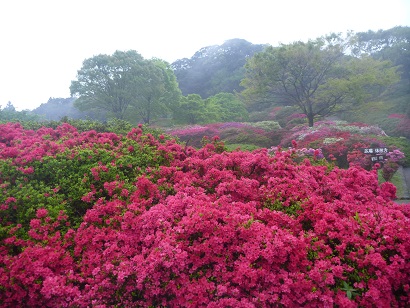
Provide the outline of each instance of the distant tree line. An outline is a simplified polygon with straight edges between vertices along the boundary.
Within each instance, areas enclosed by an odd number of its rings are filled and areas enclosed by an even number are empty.
[[[111,118],[123,119],[132,123],[159,124],[196,124],[218,122],[258,120],[265,116],[276,106],[286,106],[306,115],[309,126],[315,121],[336,112],[352,112],[363,103],[388,95],[393,90],[410,96],[410,27],[396,27],[388,30],[341,34],[332,34],[304,42],[296,42],[277,46],[255,45],[241,39],[230,40],[221,45],[202,48],[191,58],[178,60],[171,64],[159,59],[145,59],[135,51],[117,51],[112,55],[98,55],[85,60],[70,88],[72,98],[52,98],[32,112],[46,120],[56,120],[62,117],[96,119],[105,121]],[[0,115],[4,118],[12,109],[3,108]],[[409,106],[403,103],[402,109],[410,111]]]

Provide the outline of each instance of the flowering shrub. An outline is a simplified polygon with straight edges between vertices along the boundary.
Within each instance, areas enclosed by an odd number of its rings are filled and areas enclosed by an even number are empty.
[[[218,136],[228,144],[251,144],[263,147],[267,147],[273,144],[277,144],[279,142],[278,138],[280,137],[280,127],[278,123],[273,121],[261,121],[252,123],[238,122],[214,123],[201,126],[197,125],[185,127],[168,131],[168,133],[179,138],[179,140],[192,146],[199,147],[202,145],[202,140],[205,136],[208,137]]]
[[[410,305],[410,231],[410,204],[394,204],[395,187],[387,182],[379,186],[375,170],[367,171],[359,167],[343,169],[329,165],[314,165],[311,160],[298,157],[296,148],[285,151],[278,148],[273,156],[265,149],[250,152],[225,152],[217,138],[197,150],[163,137],[156,138],[143,132],[143,128],[133,128],[126,136],[92,132],[78,133],[74,127],[65,125],[55,129],[25,130],[15,124],[0,125],[1,146],[0,151],[0,217],[1,221],[0,272],[0,307],[28,306],[33,307],[161,307],[270,307],[274,306],[299,307],[366,307],[383,306],[404,307]]]
[[[372,163],[369,156],[361,153],[360,149],[368,147],[386,147],[385,143],[382,139],[387,135],[380,128],[361,123],[349,123],[342,121],[322,121],[316,123],[312,128],[305,125],[294,127],[289,132],[281,141],[281,146],[285,147],[290,146],[292,140],[296,140],[299,148],[310,148],[321,149],[325,157],[330,160],[334,160],[339,167],[346,168],[350,165],[360,166],[368,170],[371,169]]]
[[[400,114],[396,113],[394,114],[390,114],[388,117],[388,118],[401,119],[405,118],[407,116],[404,114]]]
[[[387,157],[383,163],[382,171],[382,175],[385,181],[390,181],[392,178],[394,174],[398,169],[399,167],[399,163],[404,160],[405,156],[403,155],[405,154],[398,150],[394,150],[392,151],[387,153],[386,155]]]
[[[317,160],[322,160],[325,158],[323,154],[321,149],[306,148],[302,148],[302,149],[297,148],[297,144],[295,140],[293,143],[294,148],[292,150],[292,157],[295,161],[300,162],[307,158],[308,159],[314,162],[319,161]],[[274,155],[277,151],[281,151],[281,147],[277,147],[272,147],[267,151],[272,155]]]
[[[344,121],[319,121],[312,127],[305,125],[300,125],[291,129],[287,135],[283,139],[281,145],[286,146],[290,144],[292,139],[299,142],[301,146],[319,139],[327,139],[328,143],[349,137],[355,134],[362,136],[387,136],[380,128],[362,123],[348,123]]]
[[[408,138],[410,137],[410,119],[407,117],[403,117],[405,118],[401,118],[397,126],[397,133],[400,137],[401,136]]]

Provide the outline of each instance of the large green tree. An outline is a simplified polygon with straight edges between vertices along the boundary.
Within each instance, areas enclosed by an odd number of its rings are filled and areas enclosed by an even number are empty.
[[[175,76],[173,84],[170,80],[172,72],[170,68],[164,63],[155,59],[151,60],[147,60],[135,51],[132,50],[127,52],[117,51],[112,55],[100,55],[84,60],[82,68],[78,71],[77,80],[72,81],[70,89],[72,95],[78,97],[74,105],[83,111],[88,110],[95,110],[105,112],[114,117],[120,119],[141,119],[144,123],[149,124],[152,119],[162,115],[165,111],[169,102],[167,99],[173,100],[178,99],[178,86],[175,80]]]
[[[210,106],[212,106],[217,109],[219,114],[218,121],[224,122],[247,121],[249,117],[249,114],[244,103],[239,99],[237,95],[230,93],[224,93],[222,92],[210,97],[206,100]]]
[[[386,86],[398,80],[396,70],[389,61],[378,61],[368,57],[363,58],[347,56],[346,51],[350,45],[349,37],[344,39],[341,35],[334,34],[305,42],[297,42],[277,47],[269,47],[263,52],[257,54],[247,62],[245,79],[241,82],[245,89],[242,93],[243,98],[250,104],[256,104],[269,105],[278,104],[296,106],[307,116],[309,126],[313,126],[315,118],[328,115],[334,111],[343,104],[353,104],[364,100],[374,93],[376,87],[380,93],[380,87]]]
[[[169,64],[163,60],[157,59],[152,59],[149,64],[144,67],[143,75],[147,77],[142,87],[140,87],[135,95],[136,101],[130,105],[130,115],[137,114],[142,119],[144,123],[149,124],[153,119],[167,117],[172,114],[172,110],[177,106],[182,96],[174,73]]]
[[[218,122],[220,119],[220,108],[211,101],[202,99],[200,95],[196,94],[190,94],[186,96],[183,96],[177,108],[175,108],[173,116],[174,121],[179,124],[201,124],[205,123]]]

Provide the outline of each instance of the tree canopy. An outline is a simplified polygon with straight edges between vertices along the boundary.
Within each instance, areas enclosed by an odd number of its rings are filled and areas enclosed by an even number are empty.
[[[237,95],[230,93],[226,93],[222,92],[208,98],[207,100],[209,104],[218,108],[218,115],[219,113],[218,121],[225,122],[233,122],[237,121],[239,122],[248,121],[249,115],[245,105],[238,97]]]
[[[174,109],[173,118],[176,123],[181,124],[201,124],[219,122],[246,121],[249,117],[248,113],[243,102],[235,95],[231,93],[224,93],[222,92],[203,100],[199,94],[192,94],[182,97],[178,106]]]
[[[242,93],[243,98],[250,104],[277,104],[297,106],[308,118],[309,126],[313,126],[314,119],[319,116],[325,116],[329,114],[342,104],[351,103],[357,103],[367,98],[369,94],[374,94],[374,86],[379,88],[397,81],[398,77],[396,70],[389,61],[379,61],[366,56],[362,58],[349,56],[344,54],[350,45],[349,39],[342,38],[341,35],[334,34],[306,42],[297,42],[277,47],[267,47],[264,52],[258,53],[247,62],[245,79],[241,82],[245,89]]]
[[[138,117],[145,123],[149,124],[152,119],[162,115],[170,104],[179,98],[179,90],[171,69],[167,63],[156,59],[146,60],[134,50],[125,52],[117,51],[112,55],[99,55],[85,60],[77,75],[77,80],[72,81],[70,89],[72,95],[79,97],[74,104],[81,110],[96,110],[104,112],[119,119],[134,118]]]
[[[32,112],[33,111],[27,110],[17,111],[13,104],[9,101],[3,108],[0,104],[0,123],[14,122],[27,121],[36,121],[40,120],[40,117]]]
[[[376,32],[371,30],[364,32],[360,32],[356,34],[357,40],[353,50],[357,53],[367,53],[377,59],[392,61],[395,65],[399,65],[399,69],[401,73],[402,79],[407,79],[407,86],[410,82],[410,27],[405,27],[399,26],[386,30],[380,30]]]
[[[196,94],[189,94],[189,95],[182,97],[178,107],[175,110],[173,118],[176,123],[183,124],[194,124],[214,122],[218,120],[218,110],[215,105],[207,101],[202,99],[200,95]]]

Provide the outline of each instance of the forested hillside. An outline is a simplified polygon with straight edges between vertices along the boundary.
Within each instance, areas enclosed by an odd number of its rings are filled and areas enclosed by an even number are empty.
[[[241,91],[240,81],[244,78],[244,67],[246,60],[253,56],[256,52],[261,52],[265,46],[259,44],[255,45],[242,39],[231,39],[223,43],[225,44],[205,47],[196,52],[190,59],[185,58],[175,61],[172,65],[183,95],[194,94],[198,94],[203,98],[207,98],[221,92],[227,92],[232,93]]]

